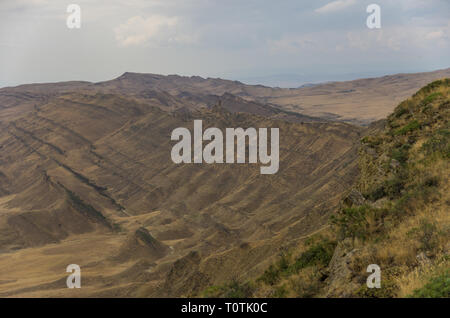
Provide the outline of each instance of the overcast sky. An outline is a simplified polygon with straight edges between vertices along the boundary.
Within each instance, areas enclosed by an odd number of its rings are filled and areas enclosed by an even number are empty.
[[[205,77],[217,77],[276,86],[297,86],[307,82],[342,80],[403,72],[426,71],[450,67],[450,0],[317,0],[313,1],[287,0],[90,0],[0,0],[0,87],[25,83],[74,80],[102,81],[114,78],[126,71],[165,74],[198,75]],[[67,6],[72,3],[78,4],[81,8],[82,20],[80,29],[70,29],[66,26]],[[365,9],[371,2],[381,6],[381,29],[370,29],[365,25],[368,14]]]

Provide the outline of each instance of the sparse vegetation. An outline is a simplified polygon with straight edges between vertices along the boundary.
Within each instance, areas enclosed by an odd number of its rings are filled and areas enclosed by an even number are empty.
[[[438,238],[438,229],[436,225],[430,222],[426,219],[422,219],[419,226],[412,229],[408,232],[410,236],[417,239],[420,243],[419,249],[425,251],[431,251],[435,249],[439,243]]]
[[[315,267],[319,268],[327,266],[332,257],[336,242],[326,238],[318,240],[317,242],[306,241],[306,250],[297,257],[293,259],[286,254],[283,254],[275,264],[270,265],[268,269],[258,278],[258,281],[271,286],[275,285],[281,280],[296,274],[303,269],[309,267]]]
[[[230,283],[218,286],[212,286],[203,291],[201,294],[202,297],[215,298],[245,298],[252,297],[253,291],[253,287],[249,282],[243,283],[239,282],[237,279],[233,279]]]
[[[450,159],[450,129],[440,129],[431,136],[422,146],[422,150],[428,155],[433,155],[442,156],[443,158]]]
[[[410,297],[417,298],[450,298],[450,270],[447,270],[446,272],[438,276],[433,278],[425,285],[422,288],[416,289]]]
[[[310,273],[312,274],[297,277],[290,280],[290,284],[293,291],[295,297],[305,298],[309,298],[316,297],[320,292],[323,284],[318,273]]]
[[[404,135],[410,132],[420,129],[421,125],[420,124],[417,120],[413,120],[401,128],[394,131],[394,135]]]
[[[348,207],[341,210],[340,214],[331,216],[331,223],[337,227],[338,231],[338,237],[344,238],[347,237],[351,237],[353,241],[357,238],[362,239],[365,237],[368,224],[366,217],[370,208],[369,206],[359,206],[355,207]]]
[[[387,128],[362,138],[363,147],[360,151],[361,178],[355,188],[362,193],[363,200],[345,199],[338,213],[331,216],[332,231],[328,231],[328,237],[321,237],[312,244],[305,243],[302,251],[297,258],[282,257],[268,268],[258,280],[272,289],[274,296],[287,295],[298,297],[315,297],[327,294],[328,285],[323,281],[331,281],[329,264],[337,244],[346,250],[341,257],[347,257],[344,265],[352,274],[354,284],[346,280],[345,286],[335,287],[331,295],[352,295],[358,297],[395,297],[408,295],[408,288],[411,297],[450,297],[450,279],[448,270],[427,281],[419,279],[423,267],[429,272],[438,267],[448,268],[448,257],[445,250],[449,243],[450,221],[448,212],[449,192],[449,169],[448,160],[450,156],[449,104],[450,79],[432,82],[417,92],[412,98],[402,102],[388,119]],[[365,271],[368,264],[378,264],[383,270],[382,288],[369,289],[365,283],[367,275]],[[416,286],[413,291],[410,286]]]
[[[268,285],[275,285],[280,279],[280,270],[274,265],[270,265],[269,267],[264,273],[258,280]]]
[[[436,98],[441,97],[444,95],[440,92],[435,92],[429,95],[425,98],[423,99],[422,104],[425,105],[426,105],[433,102]]]
[[[360,289],[357,290],[355,294],[359,297],[368,298],[390,298],[395,297],[398,290],[398,286],[391,280],[388,279],[386,280],[387,279],[383,280],[381,288],[368,288],[366,284],[363,284]]]
[[[337,242],[325,238],[320,241],[309,246],[310,247],[297,258],[292,266],[293,271],[297,273],[300,270],[309,266],[320,266],[324,267],[327,266],[331,259]]]

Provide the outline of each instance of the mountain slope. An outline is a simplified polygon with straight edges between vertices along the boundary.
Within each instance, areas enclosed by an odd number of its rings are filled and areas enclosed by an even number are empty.
[[[331,217],[332,229],[327,228],[301,243],[269,267],[259,279],[250,284],[238,283],[210,288],[203,292],[208,296],[221,296],[246,292],[246,296],[349,297],[449,297],[450,209],[449,185],[450,133],[450,78],[433,82],[418,91],[410,98],[400,103],[387,119],[373,124],[363,137],[358,159],[360,171],[357,181],[344,197],[339,208]],[[381,270],[381,288],[370,289],[366,286],[367,268],[371,264],[377,264]]]
[[[356,150],[362,129],[341,123],[304,123],[279,120],[254,114],[228,112],[228,99],[214,107],[172,112],[165,110],[154,101],[150,103],[125,95],[80,90],[61,93],[31,102],[27,101],[20,112],[12,113],[19,105],[4,109],[0,129],[0,189],[0,250],[0,296],[180,296],[195,292],[211,283],[221,283],[237,275],[252,276],[279,251],[280,246],[288,245],[321,227],[344,191],[354,181]],[[176,165],[170,160],[172,130],[178,127],[192,128],[194,119],[202,119],[205,127],[278,127],[280,131],[280,169],[276,175],[260,175],[259,165],[239,164],[198,165],[192,164]],[[65,288],[66,266],[73,263],[81,265],[85,289],[75,291]],[[196,285],[172,283],[177,271],[199,278],[187,281]],[[190,266],[189,255],[195,255],[195,266]],[[37,264],[34,270],[27,268],[26,263]]]

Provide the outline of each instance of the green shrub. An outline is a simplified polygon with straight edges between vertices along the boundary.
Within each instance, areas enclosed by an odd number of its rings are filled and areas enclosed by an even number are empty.
[[[425,105],[431,103],[437,98],[444,95],[441,94],[443,93],[437,92],[435,92],[429,95],[425,98],[423,99],[422,104]]]
[[[401,107],[399,107],[395,110],[394,115],[394,116],[398,118],[405,114],[409,112],[407,108]]]
[[[372,191],[365,195],[368,199],[372,201],[376,201],[386,196],[386,194],[384,184],[378,186]]]
[[[424,219],[424,220],[421,221],[419,229],[420,230],[419,239],[421,244],[420,249],[423,250],[427,251],[432,250],[437,247],[438,243],[439,243],[438,238],[438,230],[436,225],[432,223],[431,223]]]
[[[361,142],[369,146],[370,147],[375,147],[380,144],[382,143],[382,139],[374,136],[366,136],[361,139]]]
[[[391,150],[391,158],[392,158],[398,161],[399,163],[404,164],[408,159],[408,150],[409,150],[411,146],[408,144],[403,144],[399,147],[395,148]]]
[[[258,278],[258,281],[262,281],[264,283],[271,286],[277,284],[280,279],[280,272],[274,265],[270,265],[268,269]]]
[[[287,271],[289,267],[289,259],[288,255],[283,253],[277,263],[277,267],[280,272],[282,272],[282,273]]]
[[[291,264],[289,261],[289,257],[285,254],[274,264],[270,265],[269,268],[256,280],[262,282],[267,285],[273,286],[280,282],[282,277],[287,277],[295,273],[298,273],[301,269],[312,266],[326,267],[332,258],[336,246],[336,242],[328,239],[320,237],[318,241],[307,241],[307,244],[311,245]]]
[[[401,193],[401,192],[404,187],[404,181],[400,178],[398,176],[394,176],[394,177],[386,181],[385,182],[383,188],[384,186],[384,193],[391,199],[398,197]]]
[[[351,207],[342,209],[337,215],[332,215],[330,219],[333,225],[337,226],[338,233],[342,238],[351,237],[352,239],[359,238],[365,238],[366,234],[366,229],[368,224],[366,218],[366,214],[371,207],[364,205],[357,207]]]
[[[439,184],[439,179],[437,177],[433,176],[426,177],[423,183],[423,186],[430,187],[437,187]]]
[[[439,130],[429,138],[427,142],[422,145],[422,149],[425,153],[429,155],[435,153],[441,154],[445,158],[450,158],[450,130],[446,129]]]
[[[310,247],[298,257],[292,266],[292,271],[297,272],[302,269],[311,266],[315,265],[320,266],[327,266],[333,256],[334,250],[336,246],[336,242],[324,239],[316,244],[315,244]]]
[[[406,125],[401,128],[397,129],[394,133],[394,135],[404,135],[412,131],[414,131],[418,129],[420,129],[421,125],[420,124],[417,120],[413,120]]]
[[[391,153],[391,157],[396,160],[400,163],[405,163],[407,161],[408,157],[407,153],[403,151],[397,149],[393,149]]]
[[[450,298],[450,272],[448,269],[445,273],[439,276],[432,278],[426,285],[421,288],[415,290],[409,297],[418,298]]]

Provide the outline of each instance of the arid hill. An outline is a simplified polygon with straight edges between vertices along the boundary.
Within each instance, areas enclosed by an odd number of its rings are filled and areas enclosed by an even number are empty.
[[[252,276],[282,248],[322,227],[344,191],[356,177],[356,151],[361,129],[342,123],[306,123],[274,119],[271,109],[258,104],[246,102],[242,104],[270,110],[263,116],[249,113],[231,112],[224,106],[239,107],[239,99],[228,97],[208,108],[169,112],[155,101],[147,101],[121,94],[105,93],[82,89],[64,92],[54,91],[45,96],[17,95],[25,101],[1,110],[0,137],[0,269],[0,296],[181,296],[196,292],[211,284],[221,283],[237,276]],[[260,175],[259,165],[193,164],[175,165],[170,158],[172,129],[179,127],[192,128],[193,120],[202,119],[205,127],[280,127],[280,169],[276,175]],[[83,273],[83,289],[70,291],[65,285],[65,268],[72,263],[80,265]]]
[[[230,111],[248,112],[264,115],[277,112],[277,117],[289,116],[289,120],[312,121],[316,118],[323,120],[341,121],[366,126],[371,122],[384,118],[391,113],[397,104],[431,81],[450,76],[450,68],[431,72],[388,75],[383,77],[362,79],[351,81],[325,83],[296,88],[273,88],[260,85],[249,85],[236,81],[225,80],[217,78],[203,78],[198,76],[160,75],[154,74],[126,73],[113,80],[98,83],[80,82],[72,82],[22,85],[17,87],[0,89],[0,108],[25,104],[31,100],[41,99],[75,90],[79,90],[126,95],[142,102],[153,104],[165,110],[173,111],[179,109],[192,110],[211,106],[213,100],[220,98],[224,100],[240,99],[241,107],[231,107]],[[300,114],[302,118],[293,119],[293,114]],[[244,101],[253,102],[247,105]]]
[[[184,77],[176,75],[164,76],[153,74],[126,73],[114,80],[96,84],[105,89],[111,89],[118,91],[134,92],[137,96],[142,95],[150,87],[181,98],[185,101],[192,95],[197,96],[196,105],[205,105],[198,97],[206,95],[215,95],[232,94],[247,100],[268,104],[284,110],[322,119],[346,122],[359,125],[367,125],[371,122],[387,117],[400,102],[428,83],[438,79],[450,77],[450,68],[432,72],[388,75],[382,77],[340,82],[333,82],[291,89],[266,87],[261,85],[247,85],[240,82],[209,78],[205,79],[197,76],[191,77]]]

